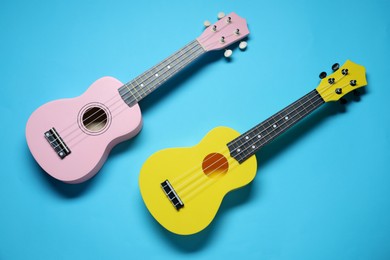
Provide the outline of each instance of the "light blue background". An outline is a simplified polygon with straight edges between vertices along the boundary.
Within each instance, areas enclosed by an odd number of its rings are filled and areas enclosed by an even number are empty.
[[[285,0],[269,1],[101,1],[37,1],[3,0],[0,4],[1,141],[0,200],[0,259],[184,259],[238,259],[390,259],[390,181],[389,150],[390,138],[389,75],[390,43],[390,4],[389,0],[353,1],[289,1]],[[161,228],[149,214],[142,201],[137,183],[139,170],[146,158],[154,152],[163,148],[194,145],[213,127],[224,125],[243,132],[315,88],[319,82],[318,75],[322,70],[330,71],[330,66],[335,62],[343,63],[347,58],[366,67],[369,84],[359,102],[353,98],[345,107],[338,104],[325,106],[279,139],[258,153],[259,164],[257,177],[249,186],[227,195],[215,220],[205,231],[190,237],[175,236]],[[26,145],[24,131],[27,118],[39,106],[54,99],[80,95],[97,78],[108,75],[127,82],[201,34],[205,18],[215,22],[218,11],[234,11],[247,19],[251,33],[246,52],[235,50],[231,62],[224,60],[221,52],[208,55],[140,103],[144,118],[144,128],[137,137],[116,147],[96,177],[82,185],[65,185],[47,176],[34,161]]]

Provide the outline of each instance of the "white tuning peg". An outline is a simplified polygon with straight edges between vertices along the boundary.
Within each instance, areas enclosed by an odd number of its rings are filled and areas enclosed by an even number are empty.
[[[226,49],[224,53],[224,55],[226,58],[230,58],[233,52],[231,51],[233,50],[227,49]]]
[[[203,24],[205,27],[209,27],[211,24],[211,22],[207,20],[205,20]]]
[[[217,15],[218,19],[222,19],[225,15],[225,13],[223,12],[219,12]]]
[[[239,45],[239,47],[241,50],[245,50],[247,47],[247,42],[245,41],[241,41]]]

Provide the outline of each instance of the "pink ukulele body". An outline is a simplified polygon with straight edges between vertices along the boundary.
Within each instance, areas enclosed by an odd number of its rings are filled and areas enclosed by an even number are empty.
[[[142,119],[138,102],[192,62],[208,51],[225,49],[229,45],[246,37],[249,33],[245,20],[234,13],[230,13],[225,17],[206,29],[200,36],[169,57],[129,82],[124,84],[112,77],[105,77],[94,82],[84,94],[76,98],[64,99],[50,102],[38,108],[29,118],[26,128],[26,137],[29,148],[33,156],[40,166],[51,176],[66,183],[78,183],[83,182],[94,176],[102,166],[112,148],[117,144],[136,135],[140,131],[142,124]]]
[[[78,97],[69,99],[63,99],[50,102],[37,109],[30,117],[27,123],[26,130],[26,134],[27,142],[31,152],[35,159],[44,170],[53,177],[59,180],[69,183],[80,183],[92,177],[101,167],[105,161],[111,149],[117,144],[134,136],[141,130],[142,124],[142,118],[140,109],[137,103],[130,108],[122,101],[117,89],[123,85],[119,80],[111,77],[103,77],[92,84],[84,94]],[[88,109],[88,105],[101,108],[108,112],[105,127],[99,131],[90,131],[80,123],[83,110]],[[57,132],[66,134],[61,137],[71,151],[69,155],[61,159],[47,140],[43,134],[54,126]],[[112,98],[111,102],[107,102],[108,97]]]

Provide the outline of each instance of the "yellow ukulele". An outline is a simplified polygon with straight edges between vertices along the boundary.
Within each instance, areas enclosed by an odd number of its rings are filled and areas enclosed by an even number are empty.
[[[265,145],[270,142],[326,102],[339,100],[344,95],[367,84],[365,76],[365,68],[348,60],[340,69],[337,63],[331,67],[335,72],[326,78],[326,72],[320,73],[321,81],[317,88],[258,125],[241,135],[235,130],[225,127],[217,127],[210,131],[201,142],[193,147],[183,148],[174,148],[162,150],[149,157],[142,167],[139,179],[140,190],[144,201],[149,211],[160,224],[173,233],[185,235],[193,234],[202,230],[211,222],[216,214],[224,196],[230,191],[248,184],[255,176],[257,169],[257,163],[255,153]]]

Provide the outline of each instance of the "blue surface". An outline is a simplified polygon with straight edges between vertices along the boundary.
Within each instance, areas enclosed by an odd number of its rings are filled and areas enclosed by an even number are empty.
[[[184,259],[215,259],[244,257],[250,259],[390,259],[390,172],[389,155],[390,135],[389,98],[390,22],[390,1],[210,1],[71,1],[37,1],[3,0],[0,4],[0,72],[2,83],[0,89],[1,142],[0,207],[0,259]],[[335,62],[343,63],[347,58],[366,66],[369,84],[359,102],[353,100],[344,107],[338,104],[325,106],[285,135],[258,153],[259,164],[257,177],[251,185],[227,195],[215,220],[205,231],[190,237],[175,236],[161,228],[148,213],[142,201],[137,184],[139,171],[145,158],[161,148],[194,145],[213,127],[224,124],[243,132],[312,90],[319,82],[317,75]],[[38,106],[55,99],[80,95],[97,78],[110,75],[127,82],[201,34],[204,19],[215,20],[217,11],[227,12],[234,11],[247,19],[251,32],[247,52],[235,50],[231,62],[226,62],[221,53],[209,55],[140,103],[144,118],[144,128],[137,137],[116,147],[97,176],[88,182],[80,185],[65,185],[47,176],[34,161],[25,143],[24,130],[28,117]]]

